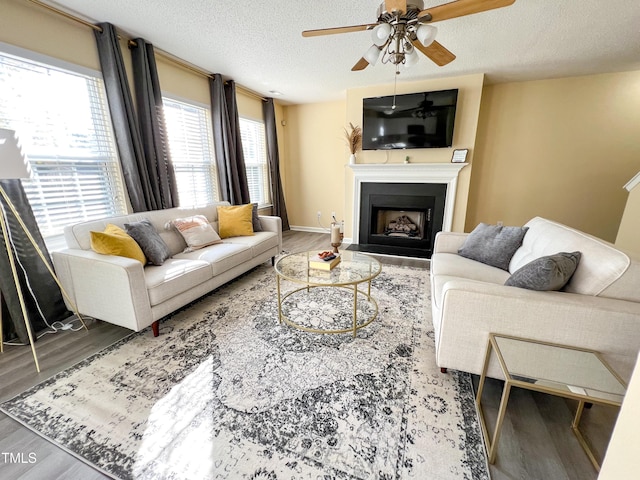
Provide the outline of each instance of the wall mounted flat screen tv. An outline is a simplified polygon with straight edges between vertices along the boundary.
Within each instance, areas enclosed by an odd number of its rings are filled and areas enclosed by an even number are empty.
[[[362,146],[363,150],[410,149],[425,148],[439,148],[452,147],[456,107],[458,94],[458,89],[447,90],[368,98],[363,98],[363,139]]]

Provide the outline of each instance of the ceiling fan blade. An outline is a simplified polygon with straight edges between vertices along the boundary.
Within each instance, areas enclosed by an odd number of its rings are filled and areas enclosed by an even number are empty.
[[[417,40],[412,41],[415,48],[419,50],[430,59],[439,66],[443,66],[453,61],[457,57],[438,42],[434,41],[429,45],[425,47]]]
[[[424,18],[425,21],[435,22],[459,17],[482,12],[498,8],[509,6],[513,4],[516,0],[459,0],[444,4],[431,8],[425,9],[418,14],[419,19],[430,16],[430,20]]]
[[[303,31],[302,34],[303,37],[310,37],[326,35],[345,33],[351,32],[362,31],[371,29],[377,25],[377,23],[369,24],[350,26],[330,28],[323,29],[309,30]]]
[[[369,64],[369,63],[365,58],[361,58],[352,68],[351,70],[354,71],[359,71],[365,69]]]
[[[406,13],[406,0],[385,0],[385,8],[386,12],[391,13],[395,11],[398,11],[402,13]]]

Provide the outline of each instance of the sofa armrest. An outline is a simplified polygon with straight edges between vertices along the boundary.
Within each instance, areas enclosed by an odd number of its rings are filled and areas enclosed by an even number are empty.
[[[264,216],[260,215],[259,217],[263,230],[268,231],[274,232],[278,234],[278,243],[279,245],[278,252],[282,252],[282,221],[280,217],[276,216]]]
[[[436,235],[434,245],[433,253],[457,253],[464,243],[469,234],[467,233],[439,231]]]
[[[153,321],[145,280],[144,267],[139,261],[124,257],[99,254],[95,252],[81,249],[66,249],[52,253],[57,275],[61,283],[80,313],[137,331],[149,326]],[[71,309],[72,305],[66,304]]]
[[[591,349],[599,351],[619,375],[627,381],[630,377],[634,362],[640,348],[640,303],[608,298],[560,292],[541,292],[477,281],[459,279],[447,282],[443,288],[442,297],[441,319],[437,344],[437,362],[439,366],[457,369],[481,374],[488,333],[497,333]],[[500,377],[495,363],[490,376]]]

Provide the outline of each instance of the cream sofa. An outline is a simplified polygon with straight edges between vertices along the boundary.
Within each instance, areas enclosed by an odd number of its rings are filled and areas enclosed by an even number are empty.
[[[259,216],[263,231],[250,236],[226,238],[220,243],[187,253],[182,253],[187,244],[175,229],[166,229],[165,224],[174,219],[196,215],[204,215],[218,232],[216,205],[229,205],[223,202],[199,208],[178,208],[138,213],[76,224],[65,228],[65,237],[68,248],[52,254],[57,274],[66,291],[77,306],[80,313],[136,331],[152,326],[154,335],[158,335],[159,320],[172,312],[260,264],[272,259],[282,251],[282,230],[280,217]],[[103,231],[107,224],[112,223],[124,229],[124,224],[138,221],[148,219],[168,246],[173,255],[160,266],[149,265],[143,266],[139,261],[124,257],[98,254],[91,250],[90,231]]]
[[[629,380],[640,346],[640,261],[601,240],[552,221],[537,217],[525,224],[528,228],[521,246],[512,257],[507,271],[460,256],[458,252],[468,235],[463,233],[440,232],[436,237],[431,263],[431,294],[437,365],[444,369],[448,368],[481,374],[489,332],[499,333],[597,350],[625,380]],[[535,291],[503,285],[510,274],[534,259],[560,252],[580,251],[582,255],[576,271],[562,291]],[[502,378],[497,362],[491,361],[488,376]]]

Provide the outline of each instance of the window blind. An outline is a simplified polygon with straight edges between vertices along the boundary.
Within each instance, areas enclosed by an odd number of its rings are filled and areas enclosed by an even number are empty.
[[[16,130],[32,170],[32,179],[21,180],[44,239],[62,234],[64,226],[74,223],[126,213],[125,195],[101,77],[74,72],[0,52],[0,126]]]
[[[175,172],[179,197],[181,206],[200,206],[208,204],[219,199],[218,188],[218,178],[213,148],[210,113],[207,108],[197,105],[163,97],[163,104],[167,130],[169,147]]]
[[[268,205],[271,201],[269,175],[269,170],[267,162],[265,132],[264,123],[246,118],[240,118],[240,130],[244,156],[247,178],[251,201],[257,203],[261,206]]]

